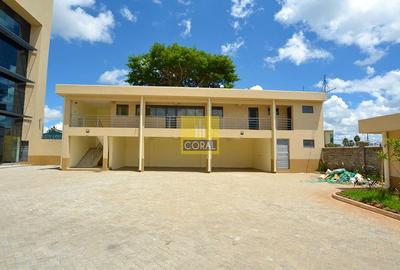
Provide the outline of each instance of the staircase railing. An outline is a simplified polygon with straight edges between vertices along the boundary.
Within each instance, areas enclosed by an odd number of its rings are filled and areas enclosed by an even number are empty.
[[[102,145],[100,142],[96,147],[94,151],[91,152],[91,156],[90,163],[96,165],[98,165],[94,163],[98,160],[99,155],[102,155],[103,151]]]

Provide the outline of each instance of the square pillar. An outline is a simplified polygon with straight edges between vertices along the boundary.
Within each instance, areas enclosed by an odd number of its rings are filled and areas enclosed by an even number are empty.
[[[385,133],[382,133],[383,147],[383,151],[388,157],[388,159],[384,159],[383,163],[384,169],[383,167],[384,175],[384,188],[386,189],[390,188],[390,163],[389,165],[390,160],[390,156],[387,143],[388,136],[387,132],[383,132]]]
[[[272,133],[271,152],[271,157],[272,159],[271,170],[274,174],[275,173],[277,172],[277,159],[276,161],[277,155],[277,144],[276,119],[276,104],[275,100],[272,100],[271,113],[271,125]]]
[[[211,100],[209,97],[207,104],[207,140],[211,140],[212,138],[212,105]],[[209,149],[207,153],[207,171],[209,174],[212,170],[212,150]]]
[[[140,112],[139,131],[139,164],[138,169],[140,172],[144,171],[144,138],[145,118],[145,103],[144,98],[145,97],[141,96],[140,105]]]
[[[109,168],[108,163],[109,149],[108,136],[104,136],[103,139],[103,163],[102,161],[103,166],[102,169],[104,170],[108,170]]]
[[[69,143],[70,139],[68,135],[65,133],[64,133],[62,137],[62,143],[61,160],[60,158],[61,165],[60,163],[61,170],[66,170],[69,168],[70,156],[70,150]],[[65,131],[65,129],[63,130]]]

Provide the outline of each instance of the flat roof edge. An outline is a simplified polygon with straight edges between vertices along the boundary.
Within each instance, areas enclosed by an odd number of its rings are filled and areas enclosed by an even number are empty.
[[[56,93],[62,96],[98,95],[102,96],[107,95],[129,96],[130,95],[147,95],[143,92],[149,92],[149,95],[164,96],[175,96],[182,93],[183,91],[187,91],[187,97],[210,97],[233,98],[273,98],[266,95],[275,95],[274,99],[292,99],[320,101],[326,101],[326,93],[321,92],[305,91],[275,90],[259,90],[230,88],[202,88],[180,87],[158,86],[150,86],[112,85],[87,85],[65,84],[56,84]],[[94,92],[100,89],[108,89],[108,91]],[[162,93],[166,90],[176,91],[177,92]],[[129,92],[125,92],[129,89]],[[284,95],[281,97],[278,95]]]

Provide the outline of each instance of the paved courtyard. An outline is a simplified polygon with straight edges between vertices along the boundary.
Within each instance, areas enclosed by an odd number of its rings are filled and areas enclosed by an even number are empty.
[[[400,269],[400,222],[332,199],[329,195],[337,188],[332,185],[310,181],[316,174],[269,174],[257,172],[219,172],[210,174],[195,172],[175,172],[149,171],[142,173],[124,171],[96,172],[64,172],[48,167],[18,167],[0,169],[0,269]]]

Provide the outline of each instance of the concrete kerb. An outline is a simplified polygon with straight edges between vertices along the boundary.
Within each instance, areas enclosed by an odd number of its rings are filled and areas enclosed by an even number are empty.
[[[332,194],[332,198],[352,205],[383,215],[400,221],[400,214],[396,214],[396,213],[379,208],[360,202],[347,198],[338,194],[341,192],[336,192]]]

